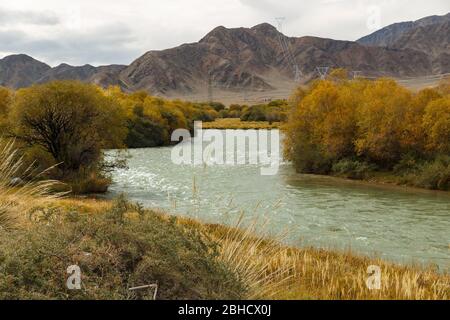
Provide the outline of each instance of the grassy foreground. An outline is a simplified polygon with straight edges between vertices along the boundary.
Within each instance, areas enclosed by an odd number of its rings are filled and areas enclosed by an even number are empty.
[[[334,252],[309,248],[298,249],[282,246],[276,241],[257,236],[256,223],[246,227],[238,220],[236,228],[205,224],[189,219],[171,216],[162,212],[144,209],[121,198],[114,201],[102,201],[90,199],[50,199],[44,200],[27,197],[27,214],[17,215],[14,223],[0,233],[0,299],[134,299],[146,297],[129,294],[128,287],[159,283],[158,299],[444,299],[449,299],[450,276],[431,269],[409,266],[401,266],[355,255],[350,252]],[[66,288],[66,268],[75,263],[82,269],[82,290],[71,291]],[[382,270],[382,290],[368,290],[366,286],[368,265],[379,265]]]

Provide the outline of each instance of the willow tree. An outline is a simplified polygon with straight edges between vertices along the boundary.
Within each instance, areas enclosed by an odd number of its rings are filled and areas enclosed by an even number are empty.
[[[32,148],[39,148],[50,156],[61,170],[63,177],[86,168],[90,168],[97,165],[102,158],[101,149],[121,147],[126,136],[125,115],[119,105],[111,98],[107,96],[96,86],[73,81],[59,81],[20,90],[16,94],[15,101],[10,113],[9,119],[12,135]]]

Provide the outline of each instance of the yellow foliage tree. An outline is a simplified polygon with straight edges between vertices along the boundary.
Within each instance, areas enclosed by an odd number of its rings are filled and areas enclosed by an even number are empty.
[[[9,89],[4,87],[0,87],[0,130],[3,134],[4,129],[5,130],[9,108],[12,102],[13,98],[13,92]]]
[[[433,153],[440,153],[446,155],[450,155],[450,97],[447,97],[432,101],[427,105],[423,119],[423,127],[426,133],[427,150]]]
[[[395,81],[387,79],[382,79],[376,81],[365,89],[363,93],[363,102],[358,111],[358,137],[356,140],[356,150],[358,155],[367,157],[382,166],[389,167],[399,160],[403,151],[399,137],[402,136],[404,124],[404,116],[411,104],[412,100],[412,94],[404,88],[398,85]]]
[[[302,171],[313,172],[324,172],[329,170],[333,161],[353,154],[356,126],[355,111],[359,103],[358,91],[354,90],[354,84],[347,82],[339,84],[329,81],[319,81],[309,94],[302,98],[299,103],[294,109],[286,128],[286,156],[297,164],[297,168]]]
[[[325,173],[334,169],[334,165],[342,161],[347,162],[341,167],[357,167],[374,168],[373,164],[384,169],[392,169],[404,159],[406,164],[408,157],[428,161],[439,154],[448,155],[450,143],[449,96],[444,96],[442,86],[435,89],[425,89],[415,94],[397,84],[394,80],[382,79],[371,81],[361,79],[353,80],[346,80],[344,70],[336,70],[334,79],[313,82],[309,88],[296,91],[291,99],[293,110],[286,127],[285,150],[286,157],[294,162],[298,170],[302,172]]]
[[[58,164],[64,176],[74,173],[83,168],[95,166],[101,160],[101,149],[122,147],[127,131],[125,124],[125,116],[120,107],[111,97],[105,96],[102,90],[96,86],[73,81],[57,81],[42,85],[38,85],[28,88],[19,90],[16,94],[16,99],[9,115],[10,130],[12,135],[25,143],[31,148],[38,147],[53,158],[53,164]]]

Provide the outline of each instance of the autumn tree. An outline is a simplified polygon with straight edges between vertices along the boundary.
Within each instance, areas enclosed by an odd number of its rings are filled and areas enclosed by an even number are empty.
[[[60,170],[63,178],[76,173],[83,169],[90,168],[97,165],[102,158],[102,149],[121,147],[126,136],[125,117],[123,111],[117,103],[109,97],[105,96],[101,90],[95,86],[72,81],[58,81],[17,91],[15,102],[9,117],[12,135],[25,143],[30,148],[39,148],[49,155]]]
[[[308,88],[297,90],[291,99],[293,110],[286,125],[285,144],[285,153],[288,159],[292,160],[299,172],[326,174],[331,173],[357,179],[364,179],[376,170],[389,171],[402,176],[402,181],[406,181],[415,186],[445,190],[450,187],[450,99],[447,82],[443,81],[438,87],[425,89],[415,93],[406,89],[390,79],[380,79],[373,81],[361,79],[347,80],[343,70],[337,70],[329,80],[313,81]]]
[[[423,119],[423,127],[426,133],[426,147],[428,151],[437,154],[450,155],[450,97],[435,100],[430,102],[425,109],[425,113]]]
[[[404,115],[402,117],[402,129],[398,138],[403,150],[403,153],[408,154],[411,156],[419,157],[424,155],[427,136],[426,129],[423,125],[423,120],[425,109],[429,103],[442,97],[437,90],[429,88],[420,91],[413,96],[411,102],[404,111]]]
[[[299,170],[306,172],[325,173],[331,168],[332,162],[350,156],[354,155],[354,141],[356,137],[356,109],[360,102],[357,90],[349,83],[337,84],[331,81],[322,81],[315,84],[310,93],[300,99],[299,105],[295,106],[288,122],[286,133],[287,155],[296,165]],[[304,90],[298,92],[303,95]]]
[[[412,100],[412,95],[408,90],[398,85],[395,81],[387,79],[382,79],[376,81],[365,89],[363,93],[363,105],[359,108],[358,119],[358,137],[356,140],[356,150],[359,155],[367,157],[383,167],[390,168],[400,159],[404,149],[402,144],[400,138],[404,129],[404,118],[406,111],[410,107]]]
[[[9,89],[4,87],[0,87],[0,130],[3,134],[4,133],[6,125],[7,125],[7,117],[9,110],[9,108],[12,102],[13,98],[13,92]]]

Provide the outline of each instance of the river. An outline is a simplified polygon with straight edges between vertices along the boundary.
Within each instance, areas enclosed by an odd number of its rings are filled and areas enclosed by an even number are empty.
[[[333,178],[296,174],[289,163],[283,162],[277,174],[272,176],[262,176],[260,170],[261,165],[176,165],[171,160],[171,147],[138,149],[127,151],[128,169],[118,169],[113,174],[113,184],[110,189],[110,198],[124,192],[130,200],[138,202],[146,206],[164,209],[171,213],[192,217],[207,222],[233,224],[243,211],[247,220],[252,220],[256,215],[262,221],[269,221],[261,231],[273,235],[289,231],[285,241],[294,246],[311,246],[329,249],[350,249],[354,252],[401,263],[420,263],[437,265],[442,270],[448,270],[450,259],[450,197],[447,193],[430,192],[347,182]],[[117,151],[108,151],[109,156],[116,157]]]

